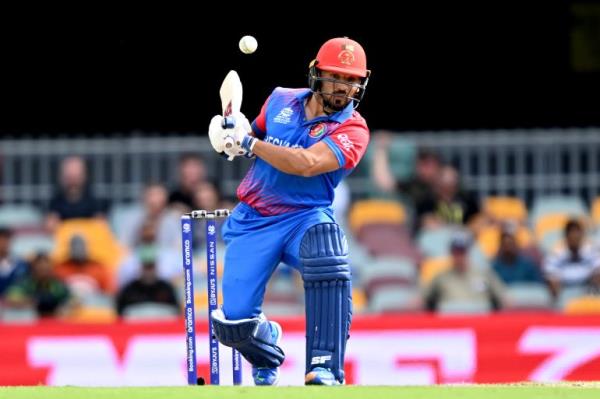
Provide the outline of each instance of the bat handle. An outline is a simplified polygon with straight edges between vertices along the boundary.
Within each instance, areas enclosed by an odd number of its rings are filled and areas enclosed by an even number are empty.
[[[224,116],[222,122],[222,128],[225,129],[231,129],[235,128],[235,118],[231,116]]]

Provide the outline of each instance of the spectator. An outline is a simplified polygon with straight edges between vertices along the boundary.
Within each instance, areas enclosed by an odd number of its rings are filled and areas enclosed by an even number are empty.
[[[64,282],[55,276],[52,270],[52,264],[50,259],[46,254],[38,253],[32,261],[29,274],[19,282],[9,287],[6,297],[6,302],[8,306],[16,308],[35,308],[40,316],[50,316],[55,314],[63,306],[67,304],[70,295],[67,287]]]
[[[450,269],[437,275],[426,289],[424,296],[426,308],[430,310],[437,310],[442,302],[459,302],[473,304],[480,304],[484,307],[488,307],[492,309],[500,309],[504,304],[504,296],[505,287],[492,270],[480,270],[469,265],[467,253],[470,245],[470,240],[466,235],[458,234],[451,240],[450,251],[452,259],[452,265]]]
[[[585,230],[581,222],[575,219],[571,219],[567,223],[564,229],[566,247],[556,251],[545,260],[543,268],[545,276],[548,281],[553,295],[557,297],[563,287],[584,287],[593,290],[599,288],[594,286],[600,280],[597,276],[600,272],[600,260],[597,253],[590,244],[584,244]]]
[[[180,248],[176,249],[171,247],[160,246],[157,240],[157,226],[156,222],[150,219],[146,219],[141,227],[130,254],[120,266],[118,272],[118,286],[121,288],[139,276],[143,264],[151,262],[155,264],[157,268],[157,274],[161,279],[170,280],[180,279],[182,271],[181,261],[179,253]]]
[[[0,229],[0,298],[1,298],[9,286],[25,276],[27,274],[28,270],[26,263],[22,261],[15,259],[10,256],[10,249],[12,233],[10,229],[2,227]]]
[[[206,181],[206,175],[204,162],[200,156],[196,154],[184,154],[179,161],[178,180],[178,186],[169,194],[169,205],[173,206],[180,212],[189,212],[194,206],[194,194],[196,189],[202,182]]]
[[[62,220],[78,218],[83,218],[102,217],[106,212],[106,207],[103,202],[94,197],[87,183],[87,175],[84,160],[80,157],[74,155],[63,160],[61,165],[59,186],[50,202],[46,223],[47,228],[52,232]]]
[[[441,160],[438,154],[431,150],[423,148],[418,152],[415,168],[415,176],[409,180],[404,182],[400,181],[396,183],[398,190],[409,197],[417,208],[421,204],[431,200],[434,196],[434,188],[442,168]]]
[[[142,228],[145,222],[149,220],[157,225],[156,242],[159,247],[174,247],[180,243],[179,234],[179,215],[175,212],[167,207],[168,194],[166,189],[162,184],[147,184],[143,194],[143,209],[133,214],[124,225],[121,232],[121,242],[131,249],[136,245]]]
[[[391,142],[390,134],[382,132],[375,136],[374,144],[373,167],[373,176],[375,184],[381,191],[389,193],[394,192],[399,192],[406,195],[415,205],[433,196],[433,188],[439,175],[442,164],[439,155],[431,149],[425,148],[420,149],[416,159],[414,176],[405,181],[397,181],[390,170],[388,153]]]
[[[542,283],[543,279],[539,268],[532,259],[522,254],[518,246],[515,236],[511,233],[506,231],[501,234],[499,249],[497,256],[493,261],[493,269],[503,282],[507,284],[520,283]]]
[[[159,279],[154,262],[151,261],[143,263],[139,278],[129,283],[118,293],[117,300],[117,313],[122,316],[127,306],[142,303],[159,303],[172,305],[175,309],[179,310],[179,305],[176,297],[174,288],[169,282]]]
[[[441,168],[434,190],[434,197],[424,201],[416,207],[416,212],[417,220],[420,221],[420,228],[434,228],[448,224],[473,226],[477,221],[479,214],[479,206],[477,200],[471,195],[464,191],[460,187],[458,173],[454,167],[447,165]]]
[[[87,244],[82,236],[77,235],[73,235],[69,244],[69,255],[66,261],[56,266],[55,271],[56,275],[65,281],[75,296],[80,298],[101,292],[108,293],[112,292],[112,283],[106,266],[99,263],[89,258]]]
[[[208,181],[204,181],[199,184],[195,189],[193,193],[193,209],[199,209],[212,210],[222,208],[223,206],[219,193],[215,185]]]

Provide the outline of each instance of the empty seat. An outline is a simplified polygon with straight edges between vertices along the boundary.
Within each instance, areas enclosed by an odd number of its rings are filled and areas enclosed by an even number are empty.
[[[114,323],[117,319],[117,314],[113,308],[101,306],[88,306],[84,305],[78,307],[71,312],[70,313],[67,318],[69,322],[86,323]]]
[[[134,220],[144,212],[142,205],[138,203],[131,204],[127,203],[120,203],[112,206],[108,215],[108,219],[112,230],[119,241],[124,241],[124,237],[128,233],[128,227],[131,223]]]
[[[11,253],[19,258],[28,258],[40,252],[51,253],[54,247],[54,241],[51,235],[36,233],[32,234],[28,233],[18,233],[11,239]]]
[[[565,214],[575,216],[585,216],[587,212],[586,206],[581,198],[574,196],[562,196],[559,195],[555,196],[543,196],[535,199],[530,216],[531,224],[535,225],[540,217],[549,214]]]
[[[426,257],[441,257],[447,255],[449,252],[450,241],[454,234],[454,230],[451,228],[444,227],[442,228],[422,231],[417,238],[417,245],[422,254]]]
[[[563,311],[568,314],[600,314],[600,296],[593,296],[587,295],[582,297],[574,298],[565,303]]]
[[[265,301],[262,306],[262,310],[264,314],[268,317],[279,316],[300,316],[304,314],[304,306],[300,303],[275,302],[271,301]]]
[[[4,308],[0,310],[0,321],[4,323],[12,323],[16,324],[27,323],[35,323],[38,319],[38,315],[35,309],[29,308]]]
[[[421,266],[420,273],[420,282],[422,285],[426,285],[430,283],[432,279],[436,277],[440,273],[450,268],[451,266],[451,258],[447,256],[439,257],[426,258],[423,262]]]
[[[600,225],[600,197],[597,197],[592,204],[591,213],[592,220],[595,226],[596,226]]]
[[[362,227],[357,235],[358,242],[366,248],[370,255],[375,256],[392,256],[409,258],[418,263],[420,255],[417,247],[413,242],[409,232],[405,226],[396,224],[369,224]]]
[[[417,281],[417,266],[412,260],[403,258],[376,258],[362,270],[361,279],[361,284],[369,297],[373,291],[379,287],[393,285],[416,285]]]
[[[544,236],[550,232],[556,231],[560,231],[562,232],[567,222],[570,218],[569,214],[561,213],[552,213],[544,215],[539,218],[534,226],[535,236],[537,241],[540,243]]]
[[[179,317],[180,313],[178,308],[168,304],[149,302],[142,303],[129,305],[123,309],[123,317],[128,320],[152,320],[171,319]]]
[[[397,286],[389,286],[387,287],[382,287],[374,291],[369,301],[369,308],[371,312],[381,313],[392,312],[397,312],[418,311],[422,309],[422,301],[420,292],[418,288],[406,286],[401,288]]]
[[[488,314],[491,310],[491,305],[486,302],[462,301],[456,300],[448,301],[443,301],[439,303],[437,308],[437,312],[441,314]]]
[[[516,283],[507,286],[507,296],[509,300],[508,309],[513,310],[541,310],[552,309],[553,301],[549,288],[545,284],[537,283]]]
[[[41,226],[43,223],[43,215],[41,211],[32,205],[26,204],[7,204],[0,206],[0,226],[7,227],[17,230],[21,228]]]
[[[398,201],[386,200],[364,200],[355,202],[350,211],[349,218],[350,227],[354,233],[359,231],[362,226],[369,224],[403,224],[406,219],[406,212],[402,204]]]
[[[527,210],[524,203],[520,198],[512,197],[489,197],[485,199],[483,209],[488,215],[499,221],[514,221],[522,223],[526,222],[527,216]]]
[[[561,288],[556,303],[557,307],[562,310],[566,309],[567,304],[571,302],[572,300],[582,298],[588,296],[588,288],[584,286],[567,286]]]

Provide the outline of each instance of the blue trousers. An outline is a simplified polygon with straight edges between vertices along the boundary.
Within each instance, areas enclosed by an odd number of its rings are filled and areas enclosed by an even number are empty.
[[[335,222],[331,208],[316,208],[273,216],[263,216],[243,202],[236,206],[231,215],[227,218],[222,230],[223,238],[226,244],[225,261],[222,283],[223,295],[223,311],[227,319],[233,320],[254,317],[260,314],[267,283],[278,264],[282,262],[302,272],[302,266],[299,259],[299,250],[301,241],[307,229],[317,224]]]

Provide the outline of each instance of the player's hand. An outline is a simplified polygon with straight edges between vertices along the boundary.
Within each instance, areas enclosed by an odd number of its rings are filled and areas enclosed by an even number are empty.
[[[237,113],[228,117],[225,124],[224,133],[222,137],[225,154],[229,155],[230,159],[236,156],[246,155],[249,152],[241,146],[244,140],[252,131],[251,126],[247,118],[241,113]]]

